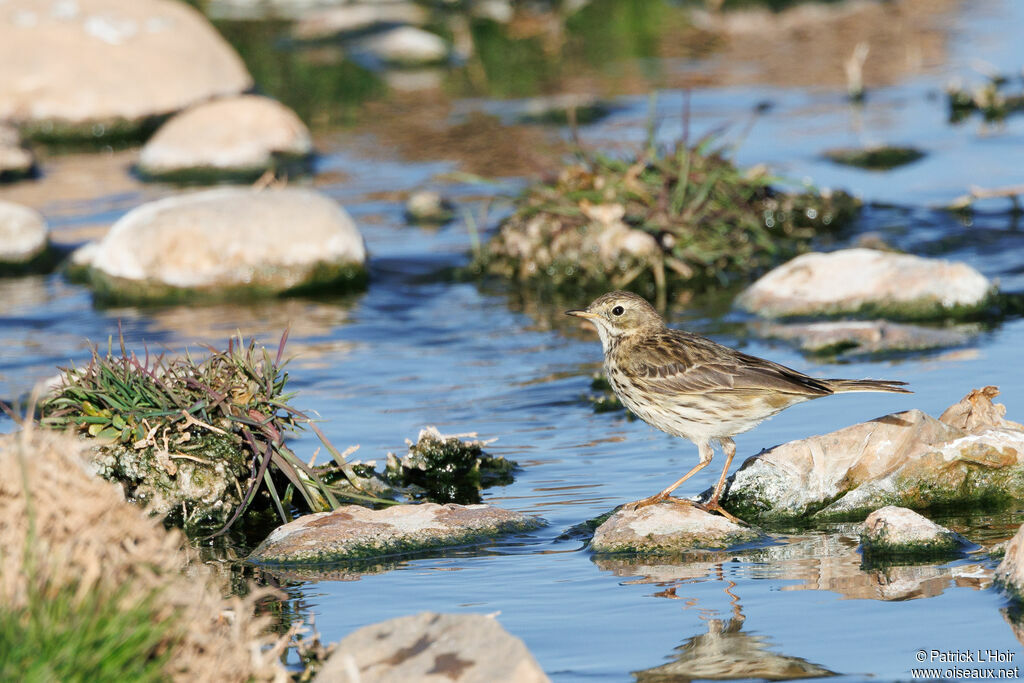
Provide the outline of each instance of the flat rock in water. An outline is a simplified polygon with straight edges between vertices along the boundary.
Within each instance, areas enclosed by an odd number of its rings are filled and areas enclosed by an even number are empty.
[[[148,117],[165,115],[211,97],[242,92],[252,86],[252,80],[240,58],[198,10],[175,0],[73,0],[6,0],[0,13],[0,117],[25,125],[30,133],[59,138],[63,132],[76,136],[102,137],[125,125],[132,127]]]
[[[797,343],[803,351],[819,354],[833,352],[840,354],[870,354],[900,351],[916,351],[966,345],[975,336],[964,329],[929,327],[878,320],[866,321],[844,320],[801,324],[797,323],[787,324],[764,321],[756,321],[750,324],[758,335]]]
[[[864,522],[860,537],[864,556],[874,558],[947,555],[958,552],[969,546],[970,542],[962,536],[907,508],[895,506],[886,506],[871,513]]]
[[[936,419],[916,409],[892,414],[827,434],[782,444],[749,459],[728,481],[722,504],[734,514],[746,520],[781,521],[805,518],[858,520],[880,507],[891,504],[916,509],[938,506],[969,507],[1006,503],[1024,496],[1024,426],[1003,418],[1005,407],[991,402],[999,391],[992,386],[971,392]]]
[[[1024,525],[1022,525],[1005,547],[1005,555],[995,571],[995,578],[1010,595],[1018,601],[1024,602]]]
[[[400,617],[364,627],[350,634],[339,642],[315,680],[319,683],[374,683],[415,681],[427,683],[542,683],[549,680],[523,642],[506,631],[494,617],[476,614],[442,614],[425,612],[415,615]]]
[[[737,304],[749,311],[769,317],[870,312],[876,314],[923,318],[962,313],[984,306],[994,292],[994,286],[987,278],[967,264],[862,248],[854,248],[828,253],[810,253],[801,255],[764,275],[738,297]]]
[[[314,151],[309,130],[291,109],[269,98],[252,94],[221,99],[196,105],[176,115],[166,122],[142,148],[139,159],[139,169],[145,176],[158,177],[189,173],[228,173],[259,174],[273,167],[280,161],[305,158]]]
[[[0,200],[0,266],[26,264],[39,255],[48,247],[48,230],[45,219],[35,210],[8,201]]]
[[[761,536],[759,532],[732,522],[721,516],[712,514],[688,504],[670,501],[646,506],[634,511],[623,509],[618,510],[596,529],[591,545],[595,552],[608,553],[667,554],[698,548],[724,548],[755,540]]]
[[[30,151],[22,146],[19,134],[14,127],[0,123],[0,183],[25,177],[31,173],[35,163],[34,157]]]
[[[282,564],[297,563],[320,564],[475,543],[510,533],[529,531],[544,524],[538,518],[482,504],[468,505],[426,503],[410,505],[399,505],[377,510],[351,505],[329,512],[307,515],[275,529],[253,552],[248,559],[258,563]]]
[[[366,252],[362,236],[348,214],[333,200],[313,190],[294,188],[275,189],[225,188],[171,197],[139,206],[116,222],[105,237],[80,259],[89,258],[89,279],[99,295],[111,300],[140,301],[198,298],[209,299],[281,294],[298,288],[340,288],[364,281]]]

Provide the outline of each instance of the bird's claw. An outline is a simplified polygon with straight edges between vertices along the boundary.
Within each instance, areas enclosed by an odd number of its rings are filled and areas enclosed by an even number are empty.
[[[714,513],[716,512],[730,521],[737,524],[748,526],[744,521],[733,515],[722,507],[717,501],[710,501],[707,503],[698,506],[702,509],[710,513]]]

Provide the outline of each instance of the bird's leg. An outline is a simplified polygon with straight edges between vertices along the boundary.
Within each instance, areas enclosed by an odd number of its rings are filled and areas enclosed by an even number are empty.
[[[727,511],[720,505],[719,500],[732,460],[736,452],[736,446],[734,441],[730,438],[722,438],[721,442],[726,458],[725,464],[724,468],[711,497],[708,502],[704,504],[704,508],[708,511],[715,511],[735,523],[744,523]]]
[[[697,443],[700,457],[700,462],[682,477],[665,489],[654,495],[639,501],[626,505],[625,508],[634,511],[646,506],[656,504],[668,499],[672,492],[696,473],[708,465],[712,461],[713,453],[709,442]],[[689,501],[679,501],[680,503],[697,505]]]

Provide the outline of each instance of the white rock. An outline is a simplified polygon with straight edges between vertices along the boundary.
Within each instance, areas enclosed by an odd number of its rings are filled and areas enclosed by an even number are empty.
[[[494,617],[477,614],[441,614],[426,612],[415,615],[400,617],[361,628],[340,641],[316,678],[317,683],[374,683],[415,681],[425,683],[543,683],[549,680],[522,641],[506,632]]]
[[[76,126],[102,124],[117,120],[136,121],[148,116],[168,114],[210,97],[238,93],[251,87],[252,81],[240,58],[199,12],[178,0],[76,0],[74,6],[40,0],[5,0],[0,6],[0,119],[27,122],[52,122]],[[63,11],[47,11],[60,5]]]
[[[139,168],[144,174],[155,175],[201,169],[213,169],[221,171],[259,171],[272,167],[277,156],[304,157],[313,151],[309,130],[293,111],[277,101],[262,96],[242,95],[196,105],[178,114],[165,123],[140,151]]]
[[[591,545],[595,552],[651,554],[675,553],[695,548],[723,548],[757,539],[761,534],[750,528],[739,525],[721,516],[712,514],[688,504],[669,500],[659,504],[646,506],[636,510],[619,509],[596,529]]]
[[[855,248],[828,253],[810,253],[799,256],[763,276],[740,295],[736,302],[747,310],[769,317],[826,313],[856,312],[865,306],[882,310],[921,310],[928,311],[981,305],[993,292],[993,284],[983,275],[967,264],[861,248]]]
[[[442,38],[425,30],[410,26],[402,26],[369,36],[358,41],[355,46],[357,50],[370,55],[384,62],[405,65],[428,64],[445,60],[448,55],[448,46]]]
[[[0,200],[0,263],[11,263],[18,264],[28,262],[41,253],[47,247],[48,231],[45,219],[37,211],[8,201]]]
[[[91,253],[91,265],[99,274],[120,280],[176,288],[217,290],[251,287],[280,292],[305,283],[317,266],[363,265],[366,255],[364,240],[348,214],[333,200],[312,190],[296,188],[257,190],[246,188],[225,188],[172,197],[142,205],[119,219]]]
[[[0,180],[4,180],[6,176],[17,177],[29,174],[34,164],[34,157],[29,150],[22,147],[19,134],[16,129],[0,122]]]

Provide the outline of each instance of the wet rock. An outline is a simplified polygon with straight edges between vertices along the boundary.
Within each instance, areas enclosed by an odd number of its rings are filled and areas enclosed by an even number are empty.
[[[860,538],[865,557],[870,559],[943,556],[957,553],[970,545],[969,541],[962,536],[909,509],[895,506],[886,506],[871,513],[864,522]]]
[[[994,292],[994,286],[987,278],[967,264],[859,248],[826,253],[810,253],[799,256],[764,275],[738,297],[737,304],[746,310],[768,317],[853,313],[915,318],[943,317],[973,312],[985,306]]]
[[[475,614],[442,614],[425,612],[416,615],[400,617],[361,628],[340,641],[316,679],[317,683],[371,683],[387,681],[416,681],[443,683],[454,681],[506,683],[542,683],[549,680],[522,641],[506,632],[494,617]]]
[[[249,560],[256,563],[285,564],[299,563],[319,564],[477,543],[506,534],[534,530],[543,524],[538,518],[485,505],[467,505],[425,503],[416,505],[400,505],[374,510],[358,506],[345,506],[330,512],[307,515],[274,530],[250,555]]]
[[[823,355],[847,355],[874,354],[898,351],[917,351],[967,345],[977,333],[966,327],[939,328],[877,320],[865,321],[843,320],[799,324],[786,324],[756,320],[750,325],[758,336],[794,342],[805,352]]]
[[[292,29],[292,35],[301,40],[311,40],[322,39],[343,34],[350,34],[380,27],[408,24],[416,25],[426,23],[428,16],[425,9],[411,2],[397,1],[385,1],[383,2],[356,2],[344,4],[339,6],[316,9],[304,14]]]
[[[469,11],[474,18],[481,19],[503,24],[511,22],[515,14],[515,10],[510,0],[474,0],[470,5]]]
[[[0,270],[25,266],[38,259],[48,250],[48,230],[45,219],[35,210],[10,202],[0,200]]]
[[[185,3],[163,0],[76,0],[72,2],[28,0],[8,0],[0,14],[0,117],[20,124],[27,135],[49,139],[76,138],[94,139],[113,136],[137,135],[152,117],[164,116],[211,97],[238,93],[251,87],[252,81],[240,58],[200,13]]]
[[[266,171],[281,166],[300,166],[313,151],[309,130],[293,111],[277,101],[262,96],[244,95],[195,105],[173,117],[159,129],[141,150],[138,167],[143,176],[160,179],[214,180],[224,176],[245,178],[257,177]]]
[[[670,501],[644,507],[634,511],[623,509],[618,510],[596,529],[591,545],[595,552],[606,553],[669,554],[696,548],[723,548],[756,540],[761,536],[759,532],[732,522],[723,517],[709,513],[688,504]]]
[[[412,66],[430,64],[441,62],[448,58],[449,48],[442,38],[425,30],[410,26],[401,26],[371,35],[357,41],[353,46],[354,50],[386,64],[400,66]]]
[[[995,387],[974,390],[936,419],[918,410],[896,413],[829,433],[783,444],[751,458],[729,479],[722,503],[734,514],[745,520],[776,521],[803,519],[860,519],[879,507],[892,504],[919,510],[939,506],[969,508],[1002,506],[1024,495],[1024,426],[1004,419],[1005,407],[990,400],[999,394]]]
[[[996,581],[1001,585],[1004,590],[1019,602],[1024,602],[1024,526],[1023,524],[1006,546],[1004,557],[996,569],[995,574]]]
[[[19,134],[15,128],[0,122],[0,182],[8,182],[30,176],[36,163],[31,152],[22,146]]]
[[[563,94],[531,98],[522,102],[520,112],[517,118],[521,123],[538,123],[564,125],[571,122],[584,125],[598,121],[608,115],[612,110],[611,105],[592,95],[586,94],[563,93]]]
[[[439,193],[432,191],[418,191],[409,196],[405,206],[405,215],[410,222],[417,223],[425,223],[442,224],[451,220],[454,216],[454,206],[451,201],[445,198]]]
[[[156,301],[248,297],[360,285],[365,281],[365,249],[363,238],[346,211],[330,198],[311,190],[295,188],[273,189],[225,188],[166,198],[140,206],[120,219],[92,251],[88,277],[99,298],[117,301]]]

